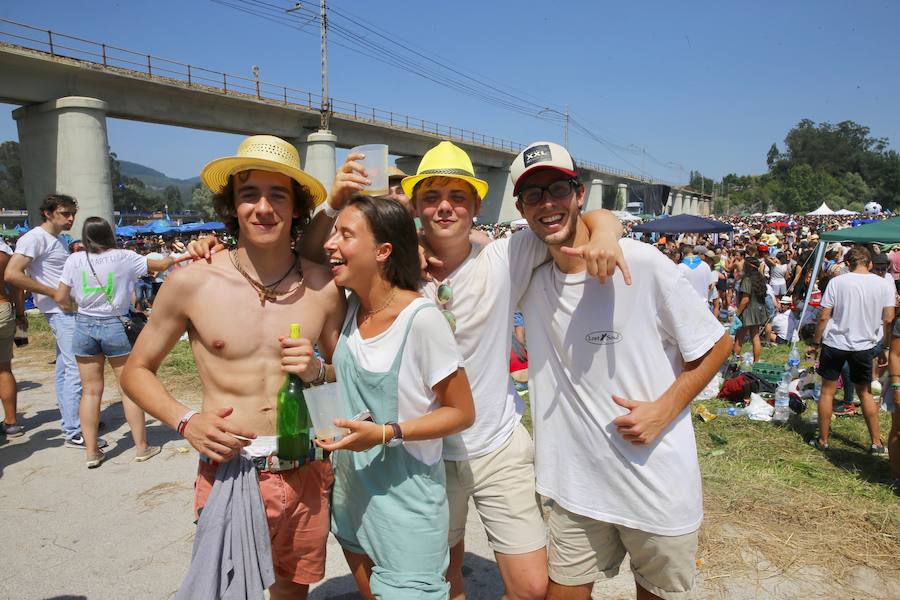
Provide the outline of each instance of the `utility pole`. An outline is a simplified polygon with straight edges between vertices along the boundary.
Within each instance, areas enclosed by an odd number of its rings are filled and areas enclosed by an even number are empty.
[[[321,75],[322,81],[321,85],[322,89],[322,97],[320,123],[320,130],[329,131],[329,125],[330,101],[328,89],[327,60],[327,13],[326,0],[321,0],[320,9],[321,9],[320,20],[321,48]]]
[[[320,130],[326,131],[329,130],[330,115],[330,101],[328,89],[327,60],[327,11],[326,0],[320,0],[320,26],[321,48],[321,91],[320,114]],[[296,2],[293,7],[284,11],[288,13],[299,11],[302,9],[302,2]]]

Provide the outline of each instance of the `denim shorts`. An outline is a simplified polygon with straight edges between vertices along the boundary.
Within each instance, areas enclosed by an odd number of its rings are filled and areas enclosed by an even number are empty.
[[[73,352],[76,357],[93,357],[101,354],[107,357],[116,357],[128,355],[132,349],[121,321],[116,316],[101,317],[86,315],[78,313],[76,317],[76,324],[73,339]]]

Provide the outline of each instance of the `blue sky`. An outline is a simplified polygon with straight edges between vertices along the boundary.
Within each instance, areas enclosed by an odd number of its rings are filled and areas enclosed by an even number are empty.
[[[892,1],[721,2],[491,1],[470,2],[329,0],[332,7],[374,29],[393,33],[396,41],[490,83],[498,90],[528,99],[534,107],[570,108],[574,117],[605,143],[571,130],[570,148],[576,157],[673,181],[683,180],[692,168],[716,179],[729,172],[754,173],[765,171],[766,150],[802,118],[834,122],[850,119],[870,127],[874,135],[891,139],[893,149],[900,148],[900,43],[895,32],[900,19],[900,3]],[[37,2],[4,2],[0,8],[0,17],[221,71],[250,76],[251,65],[260,65],[261,80],[315,91],[319,89],[318,23],[310,23],[300,32],[207,0],[118,0],[45,0]],[[562,142],[563,125],[501,108],[332,44],[329,52],[330,96],[527,143],[542,138]],[[174,177],[193,177],[208,160],[233,152],[240,140],[235,136],[110,119],[110,145],[120,158],[148,165]],[[0,140],[18,139],[9,104],[0,113]],[[370,33],[335,16],[333,21],[385,44]],[[292,0],[264,0],[288,8]],[[319,0],[310,0],[303,4],[317,10]],[[248,0],[226,0],[241,5]]]

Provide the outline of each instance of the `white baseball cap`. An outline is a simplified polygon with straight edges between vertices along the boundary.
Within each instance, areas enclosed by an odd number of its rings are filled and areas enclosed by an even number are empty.
[[[577,166],[568,151],[562,146],[553,142],[539,141],[530,144],[516,156],[510,168],[510,176],[514,186],[513,195],[518,195],[521,181],[528,175],[540,170],[553,169],[562,172],[571,177],[578,177]]]

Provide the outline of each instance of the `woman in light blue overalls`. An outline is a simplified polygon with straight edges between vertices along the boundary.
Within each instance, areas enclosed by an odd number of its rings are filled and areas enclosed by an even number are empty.
[[[406,345],[452,344],[452,356],[458,356],[451,330],[438,313],[435,305],[418,297],[419,272],[418,249],[414,223],[402,205],[392,200],[354,196],[335,224],[336,231],[324,248],[329,253],[336,284],[355,291],[333,360],[346,414],[371,413],[372,421],[337,421],[352,431],[338,442],[320,445],[333,452],[335,479],[332,501],[332,530],[341,544],[361,592],[368,598],[423,600],[448,598],[449,586],[444,576],[450,558],[447,544],[449,523],[443,463],[438,457],[434,464],[426,464],[407,450],[401,442],[437,439],[465,429],[475,420],[471,392],[464,371],[460,368],[432,386],[436,409],[398,424],[398,375]],[[402,342],[387,371],[373,373],[359,365],[352,354],[349,340],[356,326],[364,341],[389,332],[397,317],[407,306]],[[416,328],[430,318],[428,336]],[[428,386],[429,373],[422,373],[423,388]],[[440,328],[434,328],[436,314]]]

